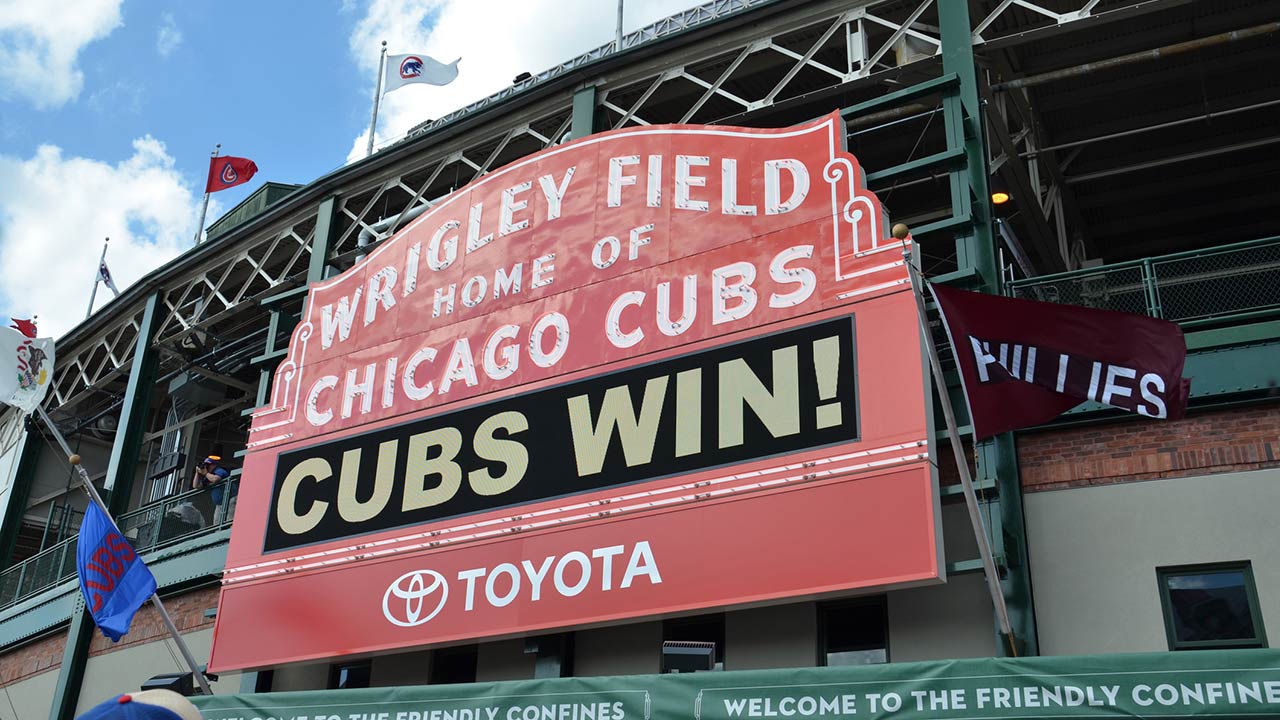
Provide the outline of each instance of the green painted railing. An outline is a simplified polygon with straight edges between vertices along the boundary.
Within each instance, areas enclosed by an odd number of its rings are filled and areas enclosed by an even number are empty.
[[[239,477],[233,477],[224,484],[221,502],[215,505],[211,496],[214,488],[199,489],[171,496],[157,502],[120,515],[116,520],[122,532],[130,541],[137,552],[142,553],[228,527],[233,519]],[[54,545],[0,573],[0,611],[19,602],[74,578],[76,573],[77,535]]]
[[[1280,236],[1120,263],[1016,281],[1007,286],[1011,296],[1144,314],[1171,320],[1190,328],[1239,322],[1280,315]]]

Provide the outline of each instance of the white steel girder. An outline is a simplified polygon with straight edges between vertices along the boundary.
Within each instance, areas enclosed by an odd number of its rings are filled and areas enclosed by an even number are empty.
[[[410,136],[431,132],[504,101],[533,86],[569,73],[584,74],[583,84],[596,84],[598,105],[622,119],[612,125],[688,122],[713,98],[725,100],[747,112],[789,99],[788,91],[807,68],[809,78],[828,77],[830,87],[859,82],[877,82],[878,72],[896,67],[891,57],[897,43],[915,43],[908,60],[924,60],[941,52],[937,29],[927,23],[939,0],[924,0],[912,6],[889,0],[870,0],[851,8],[847,2],[788,2],[778,6],[765,0],[713,0],[624,35],[621,51],[612,41],[413,130]],[[314,206],[227,245],[225,254],[210,257],[201,269],[163,280],[165,312],[157,342],[169,343],[205,329],[253,304],[256,299],[301,281],[305,275],[316,216]],[[571,124],[572,91],[567,91],[517,119],[499,119],[424,151],[422,160],[379,171],[384,175],[357,175],[331,191],[339,200],[340,233],[329,249],[335,256],[353,244],[360,230],[372,230],[379,201],[393,191],[397,199],[410,198],[402,207],[384,207],[382,213],[391,215],[441,196],[433,187],[450,167],[467,167],[475,178],[493,169],[516,140],[526,135],[544,149],[561,141]],[[115,377],[129,366],[143,304],[137,299],[137,307],[111,312],[111,319],[71,347],[59,349],[59,366],[55,374],[52,401],[63,404]],[[1186,0],[1135,0],[1098,11],[1098,0],[1080,0],[1077,9],[1058,13],[1030,0],[1003,0],[987,16],[974,18],[973,38],[976,50],[995,40],[1008,45],[1044,28],[1044,22],[1024,28],[1010,26],[1011,8],[1019,7],[1063,30],[1079,20],[1146,13]],[[660,61],[591,77],[589,66],[613,54],[764,5],[774,6],[769,22],[742,26],[710,42],[675,47],[665,68]],[[760,52],[789,60],[781,80],[772,80],[754,96],[728,90],[751,73],[747,60]],[[703,89],[673,114],[651,108],[665,83],[679,78]],[[1032,173],[1041,192],[1040,207],[1061,228],[1062,191],[1052,182],[1045,183],[1038,164]],[[728,64],[711,79],[689,72],[687,68],[723,56]],[[1014,134],[1019,154],[1036,152],[1034,132]],[[616,100],[619,89],[644,87],[637,100],[622,108]],[[803,48],[782,40],[799,30],[811,34]],[[497,141],[481,164],[467,156]],[[429,177],[422,185],[404,180],[410,172]],[[845,58],[843,68],[817,58],[837,56]],[[991,30],[1005,20],[998,36]]]

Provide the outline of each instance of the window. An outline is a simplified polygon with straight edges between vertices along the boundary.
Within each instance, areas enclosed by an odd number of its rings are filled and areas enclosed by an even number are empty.
[[[1158,568],[1157,572],[1166,632],[1171,650],[1266,647],[1267,643],[1249,561],[1204,565]]]
[[[888,663],[887,605],[885,596],[875,596],[819,604],[819,665],[839,666]]]
[[[329,672],[328,689],[370,688],[371,666],[371,661],[362,661],[362,662],[332,665]]]
[[[471,683],[476,682],[478,650],[476,645],[463,646],[437,649],[432,654],[429,679],[429,684],[442,684]]]
[[[663,621],[663,641],[715,642],[715,661],[712,669],[717,671],[724,670],[725,646],[725,618],[723,613],[675,619]]]
[[[574,641],[574,633],[566,633],[526,638],[524,652],[535,656],[535,664],[534,679],[566,677],[573,677]]]

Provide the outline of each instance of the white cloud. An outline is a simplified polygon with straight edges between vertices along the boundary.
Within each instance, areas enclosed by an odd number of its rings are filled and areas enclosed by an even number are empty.
[[[370,80],[369,95],[376,75],[381,40],[388,40],[388,53],[423,52],[445,63],[461,56],[458,79],[448,86],[411,85],[386,95],[380,108],[377,145],[402,137],[410,128],[426,120],[437,118],[508,86],[520,72],[539,72],[613,39],[616,25],[616,4],[599,0],[502,0],[498,2],[476,2],[472,0],[371,0],[349,38],[350,51],[363,76]],[[699,3],[695,0],[626,0],[624,30],[631,31]],[[347,161],[363,158],[367,142],[367,126],[355,139]]]
[[[199,196],[183,181],[163,143],[149,136],[134,140],[132,156],[114,165],[92,159],[65,156],[58,146],[42,145],[27,159],[0,155],[0,297],[5,311],[19,318],[38,314],[41,334],[57,338],[83,320],[104,236],[112,238],[106,261],[120,290],[192,245]],[[100,288],[95,306],[101,307],[111,300],[111,292]],[[217,217],[216,208],[211,208],[210,216]]]
[[[58,2],[37,0],[0,0],[0,99],[25,98],[41,109],[57,107],[77,98],[83,86],[84,76],[79,55],[85,46],[108,35],[121,24],[120,15],[121,0],[62,0]]]
[[[162,14],[162,21],[157,31],[156,50],[161,57],[168,57],[182,43],[183,37],[181,30],[177,27],[176,22],[172,14],[167,12]]]
[[[139,115],[142,111],[143,106],[144,88],[139,84],[124,80],[118,80],[103,87],[96,89],[89,94],[86,103],[87,107],[101,115],[110,117],[128,115]]]

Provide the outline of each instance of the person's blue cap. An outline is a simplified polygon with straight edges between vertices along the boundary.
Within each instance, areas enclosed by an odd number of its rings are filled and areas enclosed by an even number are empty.
[[[202,720],[202,715],[185,697],[168,690],[148,690],[135,693],[118,695],[92,708],[84,714],[79,716],[76,720]]]
[[[221,461],[221,457],[212,455],[206,457],[201,464],[204,465],[215,464]]]

